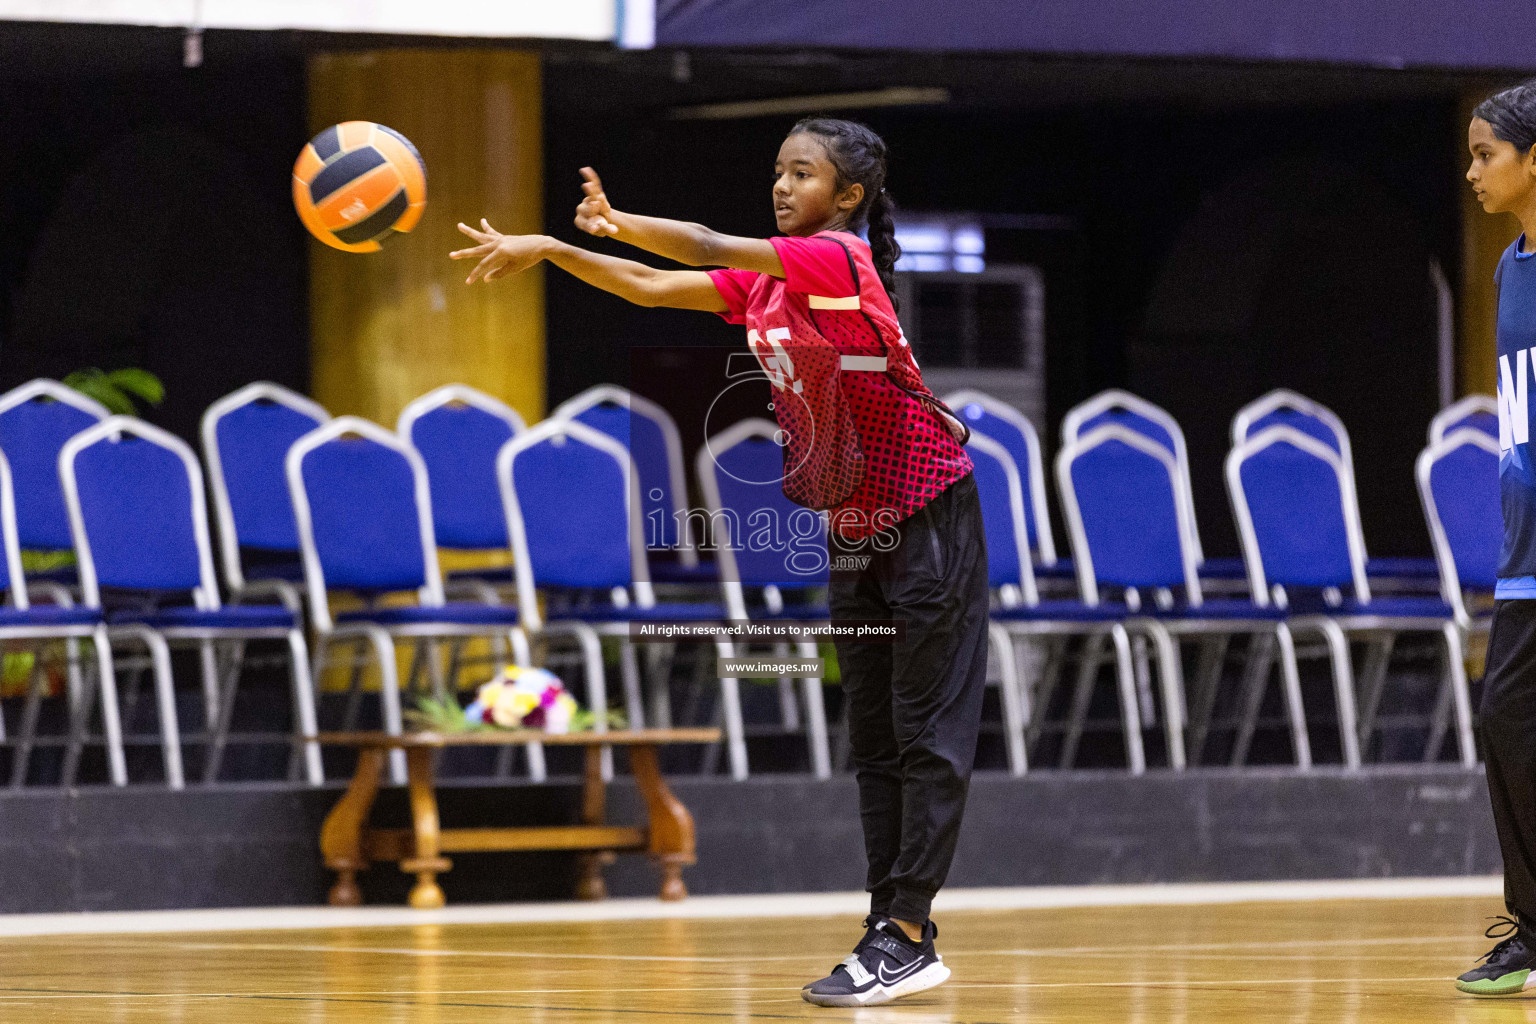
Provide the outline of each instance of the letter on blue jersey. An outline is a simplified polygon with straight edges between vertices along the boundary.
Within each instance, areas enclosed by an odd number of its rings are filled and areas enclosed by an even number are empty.
[[[1499,398],[1498,402],[1501,450],[1509,451],[1514,444],[1526,444],[1529,440],[1527,369],[1531,349],[1521,349],[1516,352],[1515,368],[1512,374],[1508,355],[1499,356],[1500,374]]]

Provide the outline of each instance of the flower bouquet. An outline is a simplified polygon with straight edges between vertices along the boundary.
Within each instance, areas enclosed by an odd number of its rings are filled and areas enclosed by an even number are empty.
[[[557,734],[592,729],[594,714],[581,708],[565,689],[559,677],[543,668],[512,666],[478,688],[474,700],[462,709],[452,697],[440,701],[427,698],[421,699],[417,711],[407,713],[414,727],[439,732],[461,732],[494,729],[525,729]],[[609,713],[610,726],[623,728],[622,718]]]

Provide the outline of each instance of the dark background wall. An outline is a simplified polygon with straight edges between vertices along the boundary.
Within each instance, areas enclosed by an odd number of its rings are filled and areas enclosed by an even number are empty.
[[[1352,431],[1368,541],[1374,554],[1428,552],[1411,469],[1437,405],[1436,310],[1428,269],[1433,257],[1454,280],[1459,256],[1459,142],[1455,81],[1425,81],[1411,94],[1385,94],[1370,75],[1288,90],[1177,67],[1148,70],[1143,91],[1090,63],[1065,63],[1033,80],[981,85],[986,68],[951,60],[921,79],[948,81],[956,99],[945,107],[855,110],[891,145],[890,191],[908,209],[1051,216],[1061,227],[1037,231],[989,231],[989,259],[1035,263],[1046,272],[1049,449],[1064,411],[1104,387],[1126,387],[1171,409],[1188,433],[1202,533],[1209,553],[1238,554],[1221,472],[1231,416],[1241,405],[1275,386],[1293,387],[1335,408]],[[577,237],[569,219],[579,196],[577,167],[594,164],[619,208],[698,221],[726,231],[757,236],[772,232],[769,192],[773,156],[794,115],[726,120],[671,120],[666,106],[713,81],[715,57],[693,59],[689,86],[633,67],[551,62],[546,77],[548,216],[552,233],[617,254],[636,255],[620,243]],[[679,409],[685,440],[720,387],[720,356],[678,354],[674,346],[739,346],[742,332],[708,315],[634,309],[550,271],[548,351],[552,401],[601,379],[621,380]],[[805,68],[800,92],[866,84],[847,66]],[[880,81],[881,65],[873,59],[863,72]]]
[[[1353,432],[1368,540],[1379,555],[1427,550],[1410,471],[1437,396],[1431,258],[1459,283],[1460,98],[1472,86],[1458,75],[1275,64],[737,51],[627,53],[552,44],[545,51],[547,216],[550,231],[576,241],[570,222],[581,164],[597,165],[618,205],[756,235],[772,231],[767,198],[772,157],[793,116],[708,121],[671,119],[674,105],[916,84],[950,89],[946,106],[856,110],[892,144],[891,191],[909,209],[1053,215],[1052,230],[991,232],[989,258],[1036,263],[1047,275],[1048,445],[1064,410],[1105,386],[1125,386],[1167,406],[1187,427],[1205,545],[1214,553],[1236,552],[1219,466],[1231,412],[1271,386],[1292,386],[1337,408]],[[182,69],[177,31],[8,24],[0,30],[0,387],[85,366],[142,365],[166,378],[170,398],[150,417],[187,436],[211,399],[262,376],[302,388],[307,384],[306,240],[288,202],[290,160],[306,138],[304,59],[320,47],[380,45],[381,41],[273,33],[210,33],[203,68]],[[671,404],[695,444],[741,331],[707,315],[635,309],[548,271],[548,376],[552,403],[600,381],[624,381]]]
[[[251,380],[266,378],[302,389],[308,385],[307,243],[288,199],[292,160],[307,137],[302,52],[285,36],[245,33],[211,33],[204,68],[182,68],[180,32],[115,28],[0,25],[0,287],[0,389],[40,375],[58,377],[78,368],[140,366],[162,377],[168,397],[148,418],[191,438],[202,410],[214,399]]]

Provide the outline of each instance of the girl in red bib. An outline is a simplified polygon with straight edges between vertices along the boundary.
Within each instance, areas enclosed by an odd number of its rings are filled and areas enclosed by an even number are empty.
[[[871,906],[863,937],[833,972],[801,990],[806,1000],[823,1006],[861,1006],[885,1002],[941,984],[951,973],[935,950],[930,906],[950,867],[961,822],[979,728],[987,658],[988,584],[981,510],[960,425],[923,384],[890,300],[898,248],[885,188],[886,152],[883,141],[866,126],[842,120],[806,119],[793,128],[778,153],[771,199],[780,237],[757,239],[722,235],[702,226],[613,210],[595,173],[588,167],[575,223],[590,234],[615,238],[686,265],[725,267],[708,271],[663,271],[581,249],[544,236],[503,236],[482,219],[480,230],[459,225],[477,244],[451,256],[479,260],[467,282],[495,280],[547,261],[597,287],[639,304],[710,311],[748,328],[748,341],[774,388],[774,407],[787,441],[784,493],[797,502],[829,512],[830,602],[833,619],[895,619],[906,624],[900,643],[837,642],[867,856]]]

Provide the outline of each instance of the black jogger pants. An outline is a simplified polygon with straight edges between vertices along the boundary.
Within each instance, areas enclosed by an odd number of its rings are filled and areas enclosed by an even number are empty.
[[[867,853],[871,912],[921,924],[927,920],[933,897],[945,880],[956,847],[979,730],[987,661],[988,573],[980,504],[974,479],[967,474],[910,517],[889,528],[880,543],[848,542],[830,534],[829,549],[833,562],[830,602],[833,619],[885,619],[905,622],[904,639],[900,643],[836,642]]]
[[[1505,901],[1528,943],[1536,939],[1536,599],[1497,600],[1491,626],[1480,710],[1479,730],[1483,741],[1486,776],[1504,865]]]

